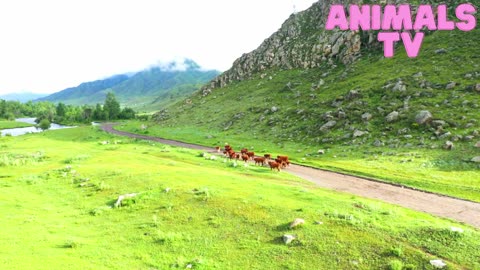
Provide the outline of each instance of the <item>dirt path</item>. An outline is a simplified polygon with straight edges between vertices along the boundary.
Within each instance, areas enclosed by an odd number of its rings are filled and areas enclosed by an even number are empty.
[[[437,216],[455,220],[480,228],[480,203],[476,203],[410,189],[348,175],[341,174],[293,164],[285,171],[312,182],[321,187],[343,192],[349,193],[364,197],[376,199],[380,200]],[[215,150],[208,147],[171,140],[163,139],[155,137],[140,135],[113,129],[113,124],[108,123],[101,126],[104,131],[123,136],[159,142],[165,144],[212,152]]]

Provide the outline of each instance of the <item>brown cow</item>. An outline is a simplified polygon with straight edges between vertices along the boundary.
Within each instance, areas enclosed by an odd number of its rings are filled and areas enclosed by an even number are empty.
[[[221,151],[221,147],[220,146],[216,146],[215,148],[217,152],[220,152]]]
[[[264,154],[265,159],[268,159],[266,160],[271,159],[271,154]]]
[[[286,168],[287,164],[288,163],[283,160],[278,158],[274,160],[276,161],[275,162],[279,163],[282,168]]]
[[[242,150],[241,148],[241,154],[247,154],[248,150],[247,148],[243,148]]]
[[[247,154],[249,158],[253,159],[255,155],[255,153],[253,152],[248,152],[245,154]]]
[[[259,164],[259,165],[263,166],[265,164],[265,160],[267,160],[263,157],[254,157],[255,165]]]
[[[235,159],[236,157],[236,153],[232,150],[227,154],[229,154],[229,158],[231,159]]]
[[[277,169],[280,173],[280,163],[275,162],[273,161],[269,161],[268,163],[272,171],[274,168]]]
[[[249,160],[249,156],[244,154],[243,156],[242,154],[242,159],[245,163],[246,162]]]
[[[288,159],[288,156],[282,156],[278,155],[276,161],[277,159],[283,161],[281,162],[283,167],[285,167],[289,165],[290,163]]]

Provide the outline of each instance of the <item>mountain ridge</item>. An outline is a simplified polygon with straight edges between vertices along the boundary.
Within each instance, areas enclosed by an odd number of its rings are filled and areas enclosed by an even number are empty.
[[[204,70],[196,63],[192,60],[184,58],[183,62],[174,61],[149,68],[135,73],[114,75],[105,79],[82,83],[75,87],[71,87],[37,100],[42,101],[61,102],[76,105],[102,103],[107,92],[112,91],[120,102],[125,105],[133,107],[160,105],[167,102],[167,98],[175,100],[198,89],[201,85],[210,80],[220,73],[215,70]],[[151,104],[153,99],[155,104]]]

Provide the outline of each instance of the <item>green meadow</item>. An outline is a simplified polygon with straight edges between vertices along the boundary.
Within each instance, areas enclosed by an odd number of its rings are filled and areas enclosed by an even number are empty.
[[[469,161],[470,153],[474,155],[473,143],[459,144],[456,150],[449,152],[442,149],[409,148],[391,149],[387,147],[372,147],[368,145],[358,145],[350,146],[346,145],[334,146],[328,145],[313,147],[294,141],[278,143],[258,134],[217,131],[213,129],[208,130],[200,127],[170,127],[162,126],[152,122],[130,121],[117,126],[116,129],[153,136],[184,141],[209,146],[221,146],[227,142],[237,150],[246,147],[261,155],[265,153],[270,153],[274,155],[287,154],[293,162],[329,170],[376,179],[382,181],[474,201],[480,202],[480,188],[479,165]],[[319,155],[318,150],[325,150],[325,154]],[[146,130],[141,129],[142,125],[147,126]]]
[[[235,163],[197,151],[109,135],[93,127],[81,127],[0,139],[0,208],[1,222],[0,269],[434,269],[429,260],[441,259],[448,264],[447,269],[480,269],[480,232],[476,229],[451,221],[380,202],[318,188],[310,183],[284,172],[273,172],[264,167]],[[135,197],[123,200],[121,207],[113,207],[119,195],[135,193]],[[297,218],[305,219],[305,224],[291,229],[288,224]],[[282,239],[287,233],[296,239],[286,245]]]
[[[32,126],[31,124],[20,122],[12,121],[0,120],[0,130],[3,129],[8,129],[17,128],[28,127]]]

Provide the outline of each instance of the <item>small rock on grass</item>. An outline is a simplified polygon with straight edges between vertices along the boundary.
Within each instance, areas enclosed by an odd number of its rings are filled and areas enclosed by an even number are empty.
[[[304,224],[305,222],[305,220],[300,218],[296,218],[293,222],[291,222],[289,226],[291,229]]]
[[[446,263],[445,264],[442,260],[436,259],[438,260],[430,260],[430,264],[436,268],[441,269],[445,268],[447,266]]]
[[[295,240],[295,236],[287,234],[285,235],[283,235],[283,239],[284,243],[288,245],[289,244],[294,240]]]

